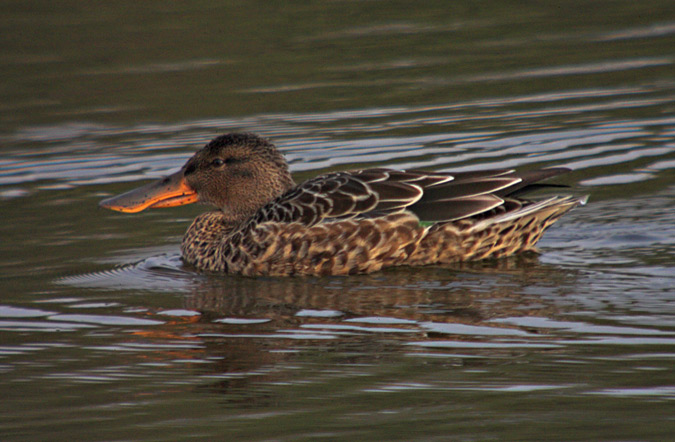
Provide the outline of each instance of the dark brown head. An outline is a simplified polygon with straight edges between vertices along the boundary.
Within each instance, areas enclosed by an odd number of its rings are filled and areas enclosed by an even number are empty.
[[[116,197],[101,201],[100,206],[126,212],[136,212],[148,208],[167,207],[199,201],[216,206],[233,219],[239,219],[252,215],[256,210],[294,186],[287,164],[281,153],[266,139],[247,133],[234,133],[217,137],[191,157],[180,171],[159,181]]]
[[[274,145],[265,139],[252,134],[227,134],[214,139],[192,157],[183,168],[184,180],[199,196],[200,201],[214,205],[226,213],[235,217],[248,216],[265,204],[294,186],[286,161]]]

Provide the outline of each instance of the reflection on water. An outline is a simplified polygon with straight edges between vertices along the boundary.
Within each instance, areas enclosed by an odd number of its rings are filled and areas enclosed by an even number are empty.
[[[123,413],[141,406],[158,414],[168,403],[189,416],[190,394],[214,395],[224,409],[218,412],[210,405],[199,407],[202,419],[225,418],[245,432],[247,419],[279,419],[292,427],[293,419],[307,420],[306,400],[316,401],[332,415],[331,422],[339,433],[346,436],[360,413],[370,414],[373,407],[404,415],[412,404],[425,408],[443,398],[467,407],[476,399],[492,404],[501,395],[528,395],[528,401],[548,408],[550,401],[562,401],[576,407],[612,407],[611,400],[637,398],[646,412],[659,414],[660,404],[675,399],[670,378],[675,340],[672,318],[660,324],[642,322],[631,306],[636,300],[629,295],[634,289],[658,298],[659,288],[644,288],[638,278],[616,279],[611,268],[542,263],[537,255],[444,268],[396,269],[372,275],[324,278],[255,278],[197,275],[185,270],[174,255],[160,255],[112,270],[61,278],[62,293],[99,291],[99,299],[55,297],[30,307],[0,306],[2,332],[50,332],[50,337],[1,347],[6,377],[16,383],[49,380],[55,395],[84,384],[101,396],[119,389],[140,397],[109,408],[116,423],[134,425]],[[151,307],[145,292],[162,297],[162,304]],[[599,295],[598,304],[587,304],[579,297]],[[77,359],[53,357],[64,352],[81,354]],[[403,395],[380,400],[370,396],[383,394]],[[657,313],[644,311],[643,318],[657,319]],[[601,303],[611,299],[613,310],[606,310]],[[424,414],[432,417],[443,411],[427,409]],[[91,411],[75,407],[84,417],[93,415]],[[175,306],[163,292],[175,294]],[[574,235],[577,230],[562,231],[559,235]],[[178,406],[172,394],[187,402]],[[59,404],[52,404],[44,410],[59,409]]]
[[[232,119],[186,122],[179,127],[155,126],[152,131],[145,128],[65,128],[59,136],[52,127],[32,128],[30,133],[20,132],[5,140],[7,146],[16,145],[17,150],[28,141],[44,141],[62,146],[51,149],[50,154],[8,151],[9,158],[0,158],[0,185],[26,184],[35,181],[58,181],[58,188],[154,178],[182,165],[194,150],[228,129],[254,131],[274,139],[288,158],[293,172],[319,172],[336,167],[351,167],[355,164],[387,164],[394,167],[460,171],[474,168],[519,167],[535,163],[539,165],[563,165],[580,170],[618,164],[624,167],[640,159],[651,160],[651,164],[618,178],[597,176],[585,183],[591,185],[628,183],[658,177],[658,172],[672,168],[674,117],[665,117],[629,121],[602,121],[595,124],[590,120],[596,113],[638,106],[656,106],[672,100],[662,98],[663,91],[605,90],[562,94],[568,98],[593,100],[593,105],[552,107],[561,96],[512,97],[507,100],[484,100],[466,104],[417,108],[381,109],[373,115],[361,115],[357,112],[303,115],[283,115],[237,120]],[[547,126],[537,127],[532,120],[563,114],[576,115],[589,114],[588,122],[574,129]],[[491,124],[506,126],[500,129],[457,132],[455,127],[444,131],[443,126],[473,123],[489,119]],[[389,135],[374,138],[340,139],[340,133],[356,133],[385,132]],[[433,135],[405,135],[407,127],[439,127]],[[528,133],[517,133],[519,118],[528,119]],[[513,107],[529,102],[535,110],[516,112]],[[491,109],[490,115],[473,115],[485,106]],[[157,133],[173,133],[171,138],[157,140]],[[326,120],[330,120],[331,127],[321,127]],[[598,103],[598,96],[607,102]]]
[[[672,437],[675,258],[675,141],[672,1],[523,4],[487,1],[478,8],[433,1],[412,8],[389,2],[305,2],[244,8],[235,2],[125,5],[75,3],[75,7],[55,10],[51,3],[38,1],[25,9],[11,3],[1,7],[3,85],[0,89],[0,385],[0,440],[55,440],[667,440]],[[353,277],[307,278],[248,278],[197,273],[183,266],[177,251],[183,231],[203,206],[152,211],[131,216],[97,210],[98,200],[179,168],[194,151],[216,135],[232,131],[253,131],[273,139],[284,152],[298,181],[331,170],[379,166],[457,171],[485,168],[569,166],[575,171],[561,179],[574,192],[592,195],[589,204],[570,213],[543,236],[541,254],[447,267],[403,268]]]

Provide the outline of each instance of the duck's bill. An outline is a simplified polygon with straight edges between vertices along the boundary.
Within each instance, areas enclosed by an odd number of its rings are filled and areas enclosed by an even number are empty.
[[[148,208],[159,208],[170,207],[188,204],[199,201],[198,195],[185,181],[183,173],[181,169],[179,172],[152,183],[146,185],[117,196],[106,199],[100,202],[98,206],[113,210],[128,213],[134,213],[139,212]]]

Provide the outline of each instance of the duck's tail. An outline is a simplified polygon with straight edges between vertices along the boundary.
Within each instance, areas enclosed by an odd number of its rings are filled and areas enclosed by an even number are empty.
[[[539,241],[545,230],[567,212],[576,206],[586,204],[588,196],[579,197],[571,196],[555,196],[540,201],[528,203],[517,209],[481,219],[465,219],[437,225],[429,228],[427,234],[419,243],[417,249],[405,263],[411,265],[436,264],[446,264],[461,261],[469,261],[493,258],[500,258],[527,251],[535,251],[535,244]]]

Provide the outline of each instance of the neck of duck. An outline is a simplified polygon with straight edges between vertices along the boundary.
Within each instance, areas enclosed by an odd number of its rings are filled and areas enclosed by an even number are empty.
[[[216,210],[201,214],[194,220],[188,229],[183,239],[181,246],[181,251],[184,261],[198,268],[216,271],[227,271],[227,265],[223,258],[223,248],[226,243],[227,239],[237,228],[241,224],[239,221],[227,216],[220,210]]]
[[[252,190],[236,186],[227,188],[229,194],[205,200],[221,209],[204,213],[198,216],[189,227],[182,241],[181,250],[184,261],[198,268],[221,272],[228,272],[228,261],[237,254],[242,239],[241,230],[256,212],[262,207],[295,186],[293,179],[286,168],[284,173],[279,174],[268,181]]]

